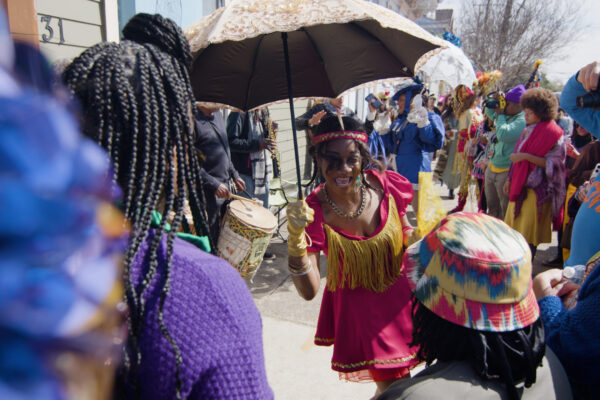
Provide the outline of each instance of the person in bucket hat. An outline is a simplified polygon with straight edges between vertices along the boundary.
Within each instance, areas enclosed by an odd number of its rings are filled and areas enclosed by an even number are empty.
[[[532,267],[529,247],[523,237],[500,220],[484,214],[460,212],[446,217],[425,237],[408,248],[404,256],[405,273],[413,294],[413,339],[410,345],[419,346],[418,358],[427,363],[426,369],[410,380],[396,382],[381,396],[379,400],[435,398],[456,399],[472,398],[485,399],[572,399],[567,377],[557,357],[545,346],[544,331],[532,287],[531,276]]]

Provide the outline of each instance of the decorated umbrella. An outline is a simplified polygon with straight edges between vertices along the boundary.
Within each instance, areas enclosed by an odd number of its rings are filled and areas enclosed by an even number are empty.
[[[461,84],[471,87],[476,77],[472,63],[462,50],[453,44],[447,42],[447,48],[440,51],[430,57],[429,60],[418,69],[418,73],[422,75],[424,81],[428,83],[431,91],[438,94],[439,88],[445,84],[451,90]]]
[[[191,81],[197,101],[225,106],[238,110],[247,111],[280,101],[289,101],[292,121],[295,119],[292,99],[321,97],[334,98],[351,88],[377,80],[413,76],[416,65],[424,54],[445,45],[444,41],[430,34],[411,21],[390,10],[364,0],[230,0],[226,6],[201,19],[184,31],[190,42],[193,58]],[[299,193],[301,197],[299,159],[295,127],[292,123]]]

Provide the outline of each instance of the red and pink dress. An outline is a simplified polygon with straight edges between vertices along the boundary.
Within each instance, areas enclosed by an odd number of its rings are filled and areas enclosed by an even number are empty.
[[[324,223],[322,208],[316,194],[323,188],[319,187],[305,200],[314,211],[314,221],[305,230],[313,242],[307,252],[324,252],[328,259],[327,274],[327,283],[322,301],[314,344],[325,346],[334,345],[332,364],[332,369],[340,373],[340,377],[350,381],[384,381],[399,378],[408,374],[410,369],[418,363],[416,356],[417,348],[407,346],[412,337],[411,294],[406,278],[402,275],[403,236],[401,218],[412,198],[412,185],[407,179],[392,171],[380,173],[370,170],[365,174],[375,176],[381,184],[384,195],[379,209],[381,222],[373,234],[368,237],[350,235]]]

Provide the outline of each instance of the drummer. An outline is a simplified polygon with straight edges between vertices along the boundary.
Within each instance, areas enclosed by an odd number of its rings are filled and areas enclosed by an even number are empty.
[[[194,145],[201,155],[203,161],[200,167],[199,172],[204,184],[203,189],[206,202],[206,210],[210,233],[215,244],[219,237],[224,203],[230,196],[230,190],[234,185],[238,192],[243,192],[246,188],[246,184],[233,164],[226,130],[225,122],[222,111],[216,107],[211,107],[197,101],[194,113],[194,122],[195,126]]]
[[[305,200],[290,204],[287,209],[289,238],[288,242],[289,268],[294,283],[301,297],[309,301],[316,296],[320,285],[320,268],[319,256],[322,251],[327,257],[327,284],[323,297],[314,344],[326,346],[334,345],[332,367],[344,380],[356,382],[375,381],[378,395],[394,381],[409,376],[409,371],[417,363],[416,354],[418,349],[409,347],[412,329],[409,287],[406,278],[401,276],[403,248],[417,237],[406,216],[406,209],[412,198],[412,185],[406,178],[392,171],[366,170],[366,166],[375,163],[366,147],[367,137],[361,123],[350,117],[325,116],[317,128],[309,151],[326,182],[316,188]],[[305,236],[309,236],[311,244],[307,244]]]

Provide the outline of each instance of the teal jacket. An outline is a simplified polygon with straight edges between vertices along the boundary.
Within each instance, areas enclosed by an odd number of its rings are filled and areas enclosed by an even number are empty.
[[[510,166],[510,156],[513,152],[516,143],[526,126],[526,124],[523,112],[509,117],[503,114],[498,114],[489,108],[485,108],[485,113],[495,124],[495,129],[497,142],[494,146],[494,152],[490,162],[495,169],[508,169]]]

